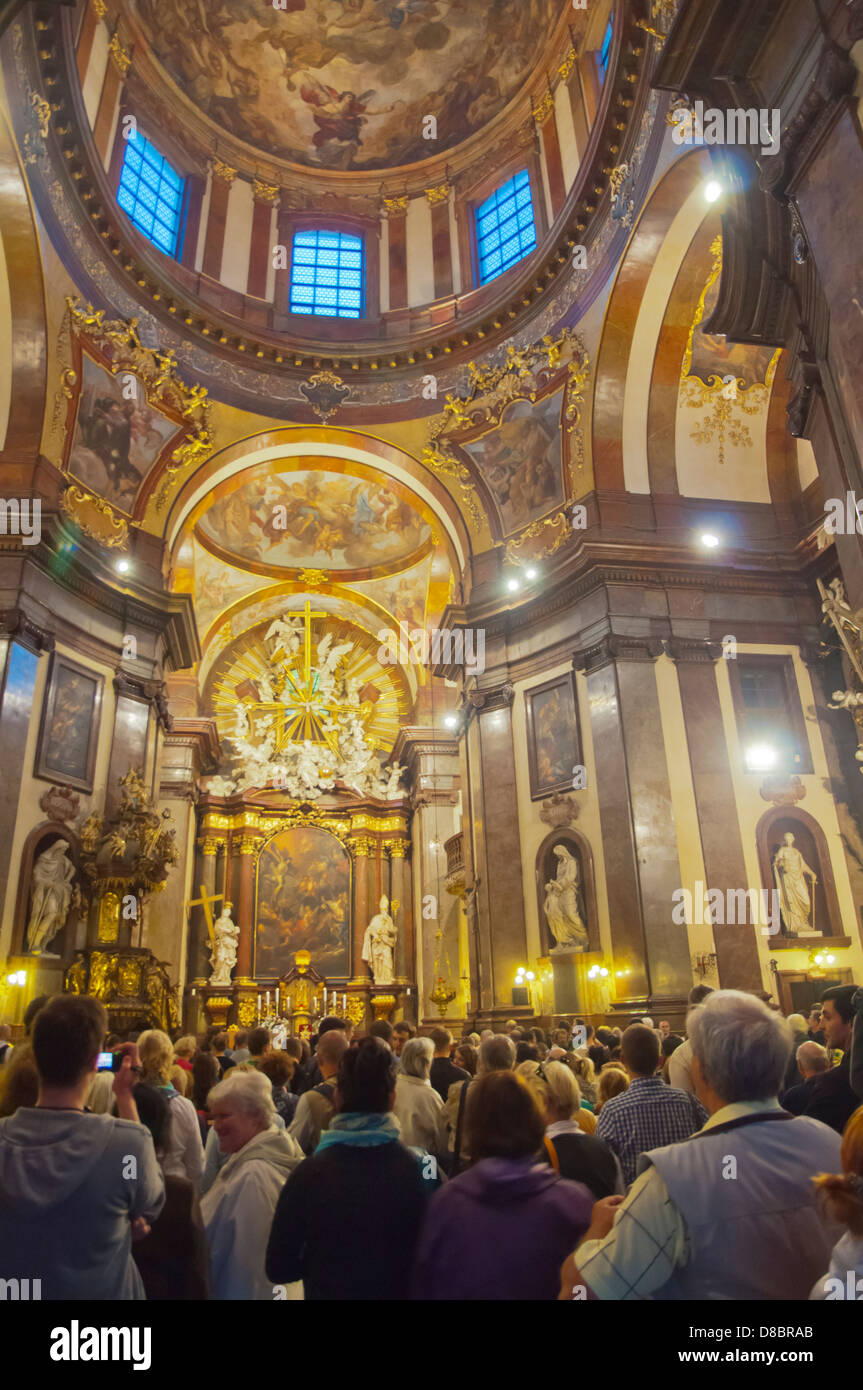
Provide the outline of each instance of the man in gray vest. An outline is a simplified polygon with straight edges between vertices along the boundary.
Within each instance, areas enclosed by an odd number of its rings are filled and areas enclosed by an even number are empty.
[[[686,1140],[641,1155],[638,1176],[625,1199],[615,1195],[595,1203],[591,1227],[562,1270],[561,1300],[584,1296],[582,1287],[601,1299],[770,1300],[806,1299],[828,1260],[837,1233],[824,1221],[816,1205],[812,1178],[819,1173],[842,1171],[839,1135],[816,1119],[791,1116],[779,1106],[777,1096],[790,1055],[791,1031],[788,1022],[751,994],[720,989],[688,1014],[696,1094],[711,1116],[701,1131]]]

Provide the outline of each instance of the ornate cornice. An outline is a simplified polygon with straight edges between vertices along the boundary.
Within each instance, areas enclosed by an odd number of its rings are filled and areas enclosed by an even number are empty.
[[[164,731],[170,733],[173,722],[167,704],[164,681],[145,679],[118,668],[113,679],[114,690],[119,695],[124,695],[152,706]]]
[[[55,642],[54,635],[48,630],[38,625],[20,608],[0,610],[0,632],[6,638],[15,640],[35,653],[50,652],[54,650]]]

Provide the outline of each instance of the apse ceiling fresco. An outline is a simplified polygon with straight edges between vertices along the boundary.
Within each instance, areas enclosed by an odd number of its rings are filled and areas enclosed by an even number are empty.
[[[567,0],[283,0],[284,9],[257,0],[136,0],[137,12],[154,53],[185,94],[218,126],[269,153],[316,168],[371,170],[415,162],[447,150],[487,124],[519,92],[536,65]],[[432,114],[438,123],[436,140],[423,139],[423,120]]]
[[[431,527],[418,512],[408,491],[390,480],[376,482],[329,468],[289,469],[286,465],[267,463],[248,470],[218,487],[197,525],[198,541],[220,559],[252,569],[253,573],[281,576],[286,571],[321,568],[331,575],[360,578],[404,568],[426,553],[431,543]]]

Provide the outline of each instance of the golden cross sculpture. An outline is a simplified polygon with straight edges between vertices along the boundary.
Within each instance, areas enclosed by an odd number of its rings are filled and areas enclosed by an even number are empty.
[[[275,755],[292,742],[299,742],[307,739],[313,742],[332,744],[332,739],[326,735],[318,716],[326,710],[321,700],[317,698],[318,674],[312,665],[312,649],[311,618],[331,616],[325,611],[313,611],[307,598],[304,608],[304,666],[284,667],[285,683],[280,699],[271,702],[262,700],[255,706],[256,710],[272,712],[277,719]]]
[[[223,899],[224,895],[220,894],[208,895],[206,885],[200,885],[201,897],[196,900],[190,900],[189,907],[201,905],[203,908],[211,943],[214,939],[214,930],[212,910],[212,905],[217,902]]]

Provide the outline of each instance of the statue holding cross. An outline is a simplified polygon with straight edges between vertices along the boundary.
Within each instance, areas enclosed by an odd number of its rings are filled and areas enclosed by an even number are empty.
[[[230,911],[232,906],[231,902],[225,902],[222,913],[214,925],[214,939],[211,945],[211,960],[212,972],[209,984],[224,987],[231,985],[231,973],[237,961],[240,928],[231,918]]]

